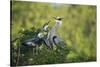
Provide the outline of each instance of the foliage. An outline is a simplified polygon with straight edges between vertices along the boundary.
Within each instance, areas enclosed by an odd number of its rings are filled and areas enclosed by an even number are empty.
[[[11,43],[11,65],[15,66],[16,65],[27,65],[48,64],[72,62],[78,62],[95,61],[96,59],[96,6],[86,5],[71,5],[67,4],[47,3],[30,2],[20,1],[12,1],[12,5],[11,12],[12,10],[11,34],[11,41],[15,39],[15,38],[19,36],[20,38],[16,40],[17,41]],[[60,16],[64,18],[63,21],[61,28],[58,31],[58,33],[62,39],[63,39],[66,44],[68,50],[66,50],[58,49],[61,51],[51,50],[47,49],[47,48],[45,45],[41,46],[41,49],[39,55],[34,55],[32,50],[34,49],[31,47],[26,47],[22,45],[21,46],[21,42],[27,39],[34,37],[42,26],[43,24],[49,20],[51,21],[50,24],[50,25],[52,28],[55,23],[53,17],[56,16]],[[19,61],[18,58],[18,52],[19,53],[20,53],[19,57]],[[19,48],[20,48],[20,52],[19,52]],[[74,50],[71,50],[72,49]]]

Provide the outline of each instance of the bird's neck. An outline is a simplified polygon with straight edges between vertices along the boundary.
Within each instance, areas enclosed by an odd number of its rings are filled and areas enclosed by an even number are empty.
[[[62,21],[58,20],[55,20],[56,22],[55,26],[57,30],[61,25],[62,23]]]

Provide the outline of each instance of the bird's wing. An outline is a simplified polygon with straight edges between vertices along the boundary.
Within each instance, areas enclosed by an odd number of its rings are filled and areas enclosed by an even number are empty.
[[[51,49],[53,48],[53,46],[47,38],[44,38],[44,42],[47,47]]]
[[[54,39],[53,37],[53,41],[55,45],[61,48],[66,48],[66,43],[59,37],[57,35]]]

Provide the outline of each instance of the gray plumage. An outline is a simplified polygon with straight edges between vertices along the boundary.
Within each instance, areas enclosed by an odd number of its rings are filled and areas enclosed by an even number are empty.
[[[47,39],[52,47],[54,43],[55,45],[60,47],[63,48],[65,47],[65,43],[64,43],[62,39],[61,41],[61,38],[57,35],[57,31],[60,27],[62,23],[62,18],[60,17],[55,17],[55,22],[56,22],[54,27],[50,30],[48,34]]]

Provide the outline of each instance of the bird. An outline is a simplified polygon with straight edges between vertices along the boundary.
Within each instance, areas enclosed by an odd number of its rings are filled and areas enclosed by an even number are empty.
[[[50,29],[49,22],[50,24],[50,19],[48,22],[43,25],[43,31],[47,32],[46,33],[44,37],[42,38],[43,42],[43,44],[47,46],[48,49],[52,49],[52,45],[51,47],[50,43],[47,38],[48,33]]]
[[[57,16],[59,17],[54,17],[55,21],[55,24],[52,28],[48,33],[47,40],[49,41],[50,45],[52,48],[53,50],[53,44],[62,48],[65,48],[65,44],[62,39],[58,36],[57,31],[61,26],[62,24],[62,19],[64,18]]]
[[[34,37],[30,39],[28,39],[23,42],[22,41],[22,45],[35,48],[37,49],[34,51],[38,51],[35,53],[38,53],[39,48],[42,44],[43,42],[47,47],[48,45],[46,38],[45,40],[47,33],[47,31],[49,26],[49,22],[47,22],[42,26],[44,27],[40,28],[41,30],[37,33],[36,37]]]

